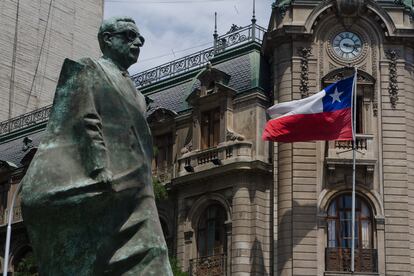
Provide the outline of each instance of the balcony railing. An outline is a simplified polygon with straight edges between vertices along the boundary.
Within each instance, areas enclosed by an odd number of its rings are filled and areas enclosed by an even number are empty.
[[[224,51],[246,43],[255,41],[261,43],[266,30],[262,27],[255,24],[252,24],[248,26],[240,28],[232,28],[230,32],[215,39],[214,46],[184,57],[161,65],[132,76],[132,79],[138,88],[140,88],[151,84],[189,71],[203,66],[209,62],[214,56]]]
[[[326,271],[342,272],[347,271],[347,272],[351,271],[351,248],[326,248],[326,256],[325,254],[326,262]],[[377,272],[377,249],[355,249],[355,272]]]
[[[22,115],[5,121],[0,123],[0,136],[10,133],[17,130],[21,129],[40,123],[47,121],[49,117],[52,105],[50,105]]]
[[[352,151],[353,141],[329,141],[328,144],[329,145],[327,159],[327,163],[336,163],[349,162],[352,158]],[[372,162],[375,160],[374,149],[374,136],[365,134],[356,134],[356,142],[355,146],[356,150],[356,159],[362,161]]]
[[[21,206],[17,206],[13,208],[13,218],[12,223],[14,223],[23,221],[22,215]],[[6,209],[0,216],[0,224],[3,225],[7,224],[8,222],[8,209]]]
[[[216,147],[204,150],[190,152],[184,155],[178,161],[179,169],[178,176],[182,176],[192,172],[196,172],[212,168],[218,166],[224,165],[235,162],[248,161],[252,161],[252,143],[243,141],[238,141],[236,142],[227,142],[220,145]]]
[[[194,259],[190,260],[190,265],[189,270],[190,276],[223,276],[227,275],[226,272],[226,255],[220,254],[221,255],[216,255]]]

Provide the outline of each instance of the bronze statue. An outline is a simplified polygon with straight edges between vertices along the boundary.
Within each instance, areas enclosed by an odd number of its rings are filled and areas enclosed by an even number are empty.
[[[44,138],[23,180],[22,199],[23,216],[39,267],[40,275],[77,275],[172,275],[168,259],[167,249],[160,224],[153,194],[151,173],[152,139],[145,117],[146,105],[143,95],[138,92],[127,71],[128,67],[137,61],[144,40],[131,18],[113,18],[104,21],[99,31],[98,38],[103,55],[99,60],[84,58],[79,61],[65,60],[56,91],[53,107]]]

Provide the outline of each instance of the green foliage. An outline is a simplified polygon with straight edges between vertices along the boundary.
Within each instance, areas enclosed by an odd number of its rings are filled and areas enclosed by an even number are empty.
[[[164,185],[157,180],[159,179],[153,178],[153,182],[154,194],[156,200],[166,200],[168,197],[168,193]]]
[[[14,274],[16,276],[37,276],[39,275],[37,271],[37,265],[34,257],[32,253],[28,253],[18,264]]]
[[[170,262],[172,270],[174,276],[188,276],[188,273],[182,271],[179,263],[176,257],[170,257]]]

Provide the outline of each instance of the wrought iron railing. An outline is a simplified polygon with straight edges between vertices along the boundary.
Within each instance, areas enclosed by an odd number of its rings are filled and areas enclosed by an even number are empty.
[[[226,259],[227,259],[225,254],[219,254],[221,255],[216,255],[204,257],[199,258],[190,260],[190,269],[189,267],[190,276],[226,276]]]
[[[261,43],[266,30],[262,27],[255,24],[252,24],[248,26],[240,28],[234,28],[227,34],[217,37],[214,42],[214,46],[187,56],[164,64],[137,74],[132,76],[132,78],[138,88],[143,87],[162,80],[178,75],[203,66],[208,63],[211,58],[224,51],[249,42],[255,41]]]
[[[47,121],[49,117],[52,105],[50,105],[33,111],[5,121],[0,123],[0,135],[3,135],[21,129],[43,122]]]
[[[355,150],[356,148],[356,158],[359,160],[375,160],[374,154],[375,150],[374,149],[374,135],[362,134],[357,134],[356,137]],[[327,158],[330,160],[343,160],[347,159],[348,160],[352,159],[352,153],[353,141],[328,141],[328,152]]]
[[[326,271],[333,271],[337,272],[342,271],[351,271],[351,248],[326,248],[325,258],[326,262]],[[377,272],[377,249],[355,249],[355,272]]]

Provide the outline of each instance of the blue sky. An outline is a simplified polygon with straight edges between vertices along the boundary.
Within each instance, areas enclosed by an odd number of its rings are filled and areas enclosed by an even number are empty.
[[[129,71],[133,74],[181,57],[211,46],[213,42],[214,20],[214,12],[218,12],[218,31],[219,35],[226,33],[232,25],[245,26],[251,23],[253,0],[105,0],[104,17],[119,16],[129,16],[135,19],[141,33],[145,37],[146,41],[137,64],[130,67]],[[259,25],[267,28],[270,17],[272,0],[256,0],[256,18]]]

